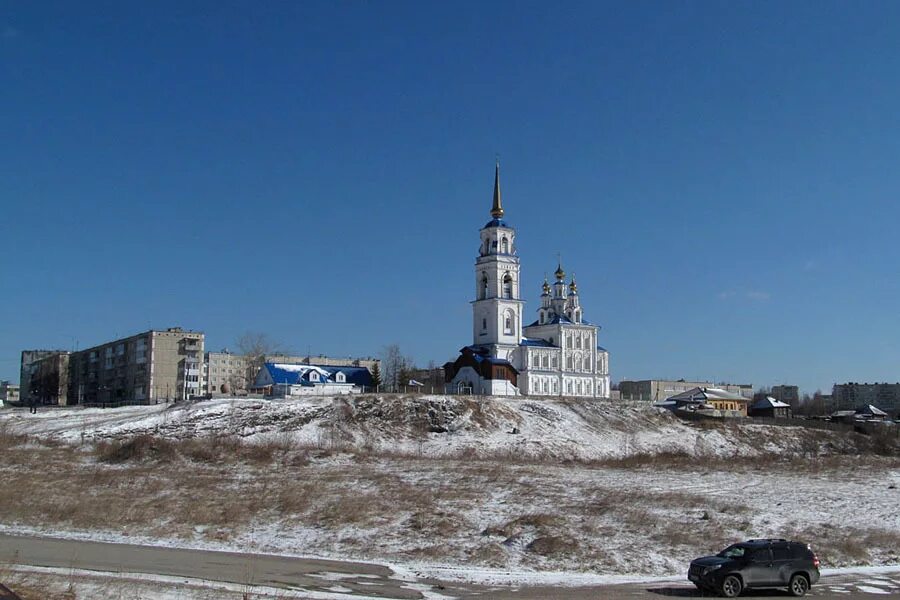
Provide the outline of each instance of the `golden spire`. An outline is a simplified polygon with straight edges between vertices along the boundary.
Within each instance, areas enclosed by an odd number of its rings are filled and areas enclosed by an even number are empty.
[[[577,293],[577,286],[575,278],[575,274],[573,271],[571,281],[569,285],[570,290],[574,293]]]
[[[545,273],[545,278],[542,286],[542,290],[545,294],[549,294],[551,289],[547,279],[546,275]]]
[[[494,218],[498,219],[503,217],[504,211],[502,207],[499,177],[499,161],[497,159],[495,171],[495,179],[493,197],[493,204],[491,214]]]

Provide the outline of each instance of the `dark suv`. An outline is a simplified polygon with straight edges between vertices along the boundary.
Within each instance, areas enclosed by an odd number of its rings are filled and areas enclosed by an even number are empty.
[[[808,544],[778,539],[756,539],[732,545],[716,555],[699,558],[691,562],[687,578],[700,589],[716,592],[726,597],[736,597],[746,588],[786,588],[793,596],[803,596],[819,578],[819,560]]]

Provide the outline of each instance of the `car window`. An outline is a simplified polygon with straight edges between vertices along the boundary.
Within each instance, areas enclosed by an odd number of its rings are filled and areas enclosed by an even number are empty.
[[[720,552],[717,556],[725,558],[740,558],[745,555],[746,549],[742,546],[737,545],[733,545]]]
[[[782,560],[789,560],[793,558],[795,554],[800,554],[798,553],[792,553],[790,548],[786,547],[772,547],[773,557],[775,561]]]
[[[753,551],[750,556],[750,560],[753,562],[770,562],[770,554],[768,548],[758,549]]]

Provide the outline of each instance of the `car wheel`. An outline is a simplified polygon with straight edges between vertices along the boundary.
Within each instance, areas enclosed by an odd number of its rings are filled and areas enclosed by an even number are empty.
[[[739,596],[743,587],[740,578],[734,575],[728,575],[723,581],[721,585],[721,592],[724,597],[731,598]]]
[[[789,583],[789,591],[792,595],[797,597],[804,596],[808,591],[810,586],[808,581],[804,575],[799,574],[795,574],[791,579]]]

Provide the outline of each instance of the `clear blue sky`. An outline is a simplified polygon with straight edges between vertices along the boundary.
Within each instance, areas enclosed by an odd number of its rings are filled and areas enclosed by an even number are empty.
[[[299,352],[373,356],[394,342],[421,365],[449,360],[470,340],[473,269],[479,229],[488,219],[495,153],[500,153],[507,220],[517,227],[527,314],[535,315],[543,274],[554,270],[556,252],[577,276],[587,317],[603,326],[601,341],[611,352],[612,378],[687,377],[828,389],[834,381],[900,380],[900,167],[900,3],[886,2],[435,3],[431,2],[99,3],[2,1],[0,5],[0,203],[3,220],[0,315],[0,378],[18,379],[18,353],[23,348],[87,346],[148,329],[176,325],[205,331],[209,349],[231,346],[243,331],[263,331]]]

